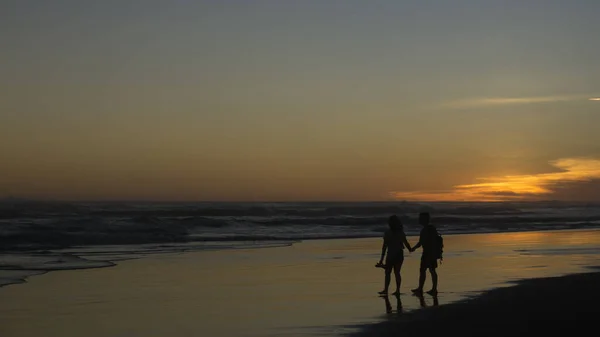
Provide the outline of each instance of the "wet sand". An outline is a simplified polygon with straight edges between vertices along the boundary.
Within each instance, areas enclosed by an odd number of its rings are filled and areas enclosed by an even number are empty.
[[[589,335],[598,335],[598,327],[600,292],[597,287],[600,283],[600,272],[595,272],[558,277],[524,280],[514,287],[494,289],[476,298],[407,314],[393,318],[381,323],[361,327],[360,331],[351,336],[459,336],[559,336],[584,334]]]
[[[426,297],[423,302],[409,293],[417,285],[419,254],[408,255],[402,272],[403,282],[401,299],[379,297],[376,292],[382,289],[383,271],[374,267],[380,252],[381,239],[310,240],[285,247],[196,252],[156,255],[141,259],[117,262],[117,266],[108,268],[53,272],[30,278],[27,283],[0,288],[0,337],[57,337],[84,336],[88,337],[141,336],[341,336],[365,331],[383,321],[389,323],[388,307],[396,317],[399,305],[403,315],[434,304],[432,297]],[[508,286],[508,281],[576,273],[599,263],[600,230],[585,231],[567,231],[461,235],[445,236],[445,261],[439,269],[440,283],[439,305],[444,306],[478,294],[488,289]],[[586,302],[588,293],[582,292],[579,301]],[[469,318],[462,317],[464,326]]]

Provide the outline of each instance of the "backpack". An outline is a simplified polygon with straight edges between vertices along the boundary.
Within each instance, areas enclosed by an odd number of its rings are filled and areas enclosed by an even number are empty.
[[[443,237],[436,231],[434,238],[433,254],[434,254],[435,259],[439,259],[443,262],[443,250],[444,246],[443,241]]]

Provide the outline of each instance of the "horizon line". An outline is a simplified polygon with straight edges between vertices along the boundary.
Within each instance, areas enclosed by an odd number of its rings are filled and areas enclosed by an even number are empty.
[[[62,199],[14,197],[0,197],[0,203],[7,202],[12,200],[22,202],[46,202],[69,203],[229,203],[227,204],[253,203],[345,203],[442,203],[534,203],[600,203],[600,200],[566,200],[548,199],[526,200],[333,200],[277,200],[236,200],[163,200],[159,199],[151,200],[121,199],[82,199],[78,200],[72,199]]]

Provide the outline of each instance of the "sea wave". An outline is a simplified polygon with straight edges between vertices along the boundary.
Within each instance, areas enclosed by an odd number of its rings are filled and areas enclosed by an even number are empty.
[[[54,270],[108,267],[121,260],[143,257],[147,255],[199,250],[274,247],[307,240],[379,237],[387,227],[386,220],[389,215],[398,214],[408,235],[417,235],[421,227],[418,223],[418,212],[431,211],[433,221],[442,234],[483,233],[536,230],[600,228],[600,206],[591,204],[544,203],[348,203],[96,203],[77,203],[6,200],[0,203],[0,286],[24,281],[29,276]]]
[[[405,231],[410,235],[417,234],[420,228],[417,222],[418,213],[425,210],[431,212],[434,222],[443,233],[467,233],[572,228],[587,228],[600,226],[600,206],[587,204],[545,203],[434,203],[428,204],[403,202],[395,203],[174,203],[77,203],[22,201],[0,201],[0,251],[48,249],[59,249],[77,246],[182,243],[200,241],[260,241],[368,237],[379,236],[386,228],[386,219],[391,214],[398,214],[405,225]]]

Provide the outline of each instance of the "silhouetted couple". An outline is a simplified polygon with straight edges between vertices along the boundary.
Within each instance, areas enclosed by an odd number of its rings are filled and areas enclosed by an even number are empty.
[[[420,264],[419,287],[411,291],[417,295],[422,295],[427,269],[431,272],[433,287],[427,293],[434,296],[437,295],[438,276],[436,271],[437,265],[437,259],[441,257],[441,249],[437,240],[439,236],[436,228],[430,224],[430,214],[425,212],[419,214],[419,222],[423,227],[420,233],[419,242],[413,247],[411,247],[404,232],[403,225],[398,216],[392,215],[388,220],[389,229],[385,231],[380,260],[376,266],[385,268],[385,277],[384,290],[378,293],[382,295],[387,295],[391,277],[391,272],[394,271],[396,283],[396,290],[394,295],[400,295],[401,277],[401,268],[404,261],[404,247],[412,253],[421,246],[423,249]],[[387,263],[383,264],[384,256]]]

